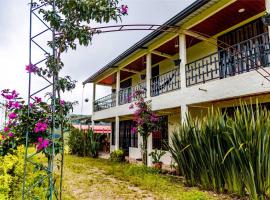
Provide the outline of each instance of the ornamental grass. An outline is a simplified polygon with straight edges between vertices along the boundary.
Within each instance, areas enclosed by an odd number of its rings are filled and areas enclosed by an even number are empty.
[[[173,133],[169,149],[173,158],[178,165],[180,173],[185,177],[188,185],[193,186],[198,185],[204,189],[213,190],[217,192],[230,193],[240,196],[249,196],[250,199],[270,199],[270,112],[260,106],[241,105],[237,108],[232,116],[210,109],[207,116],[202,119],[194,119],[188,116],[186,121],[177,131]]]

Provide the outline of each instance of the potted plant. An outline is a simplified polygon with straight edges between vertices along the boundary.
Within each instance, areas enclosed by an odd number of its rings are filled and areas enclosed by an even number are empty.
[[[163,169],[162,168],[162,164],[164,163],[161,162],[161,158],[164,154],[165,155],[166,152],[163,150],[159,150],[155,149],[154,151],[149,154],[149,156],[153,157],[152,158],[152,161],[154,165],[154,169],[155,168],[159,170]]]
[[[270,14],[268,13],[264,16],[263,16],[262,20],[264,25],[269,26],[270,26]]]

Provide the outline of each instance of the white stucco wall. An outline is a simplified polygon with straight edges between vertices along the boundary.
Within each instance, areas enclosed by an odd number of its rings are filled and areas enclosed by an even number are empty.
[[[255,71],[249,72],[227,78],[210,81],[204,84],[200,84],[189,87],[182,89],[177,90],[154,97],[151,98],[152,102],[152,110],[159,110],[178,107],[182,105],[187,105],[204,102],[220,100],[230,98],[263,93],[270,91],[270,83],[257,72]],[[130,104],[127,104],[115,107],[100,111],[94,113],[93,120],[99,120],[106,119],[115,117],[116,115],[121,116],[130,115],[134,112],[128,108]],[[270,71],[269,66],[266,70]],[[199,90],[201,89],[205,91]]]

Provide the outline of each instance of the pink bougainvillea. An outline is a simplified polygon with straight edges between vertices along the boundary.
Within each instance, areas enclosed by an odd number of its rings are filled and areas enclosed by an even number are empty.
[[[126,5],[121,5],[120,9],[120,13],[124,15],[127,15],[128,13],[128,6]]]
[[[36,65],[30,64],[25,66],[25,70],[29,73],[36,73],[38,71],[38,67],[34,66]]]
[[[48,147],[49,143],[49,140],[47,139],[45,139],[41,137],[40,138],[39,136],[38,141],[36,145],[37,151],[40,151]]]
[[[48,124],[47,126],[47,124],[42,122],[38,122],[35,127],[34,130],[35,133],[41,132],[45,132],[47,129]]]

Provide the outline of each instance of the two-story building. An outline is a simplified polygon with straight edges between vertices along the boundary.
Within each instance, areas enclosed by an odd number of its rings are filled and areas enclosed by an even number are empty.
[[[185,119],[187,113],[195,117],[200,117],[206,114],[208,108],[229,109],[239,105],[239,99],[249,102],[257,100],[262,103],[270,103],[270,83],[267,79],[267,71],[270,64],[269,24],[263,23],[263,19],[266,13],[270,13],[270,0],[198,0],[162,25],[167,31],[154,31],[127,50],[87,79],[83,84],[93,83],[94,87],[93,94],[93,120],[101,120],[111,122],[112,126],[111,143],[111,151],[119,148],[125,150],[129,157],[135,159],[141,158],[140,145],[141,138],[136,134],[131,134],[132,120],[133,111],[128,108],[133,99],[129,96],[138,89],[145,91],[145,98],[152,101],[152,108],[162,119],[162,128],[149,136],[148,147],[149,153],[153,148],[162,149],[164,142],[169,141],[170,135]],[[100,99],[95,99],[96,85],[111,86],[111,94]],[[164,164],[170,164],[170,156],[168,152],[163,158]],[[177,31],[170,31],[169,26],[179,27]]]

